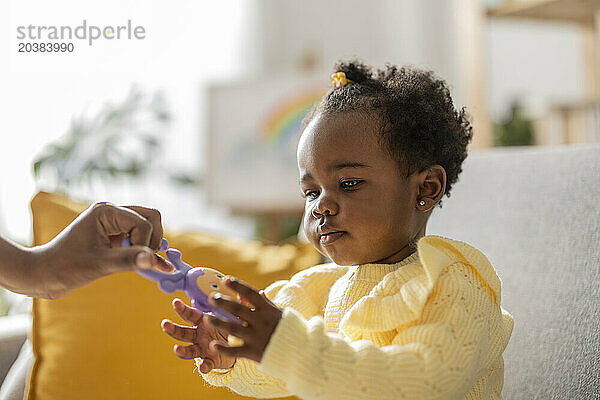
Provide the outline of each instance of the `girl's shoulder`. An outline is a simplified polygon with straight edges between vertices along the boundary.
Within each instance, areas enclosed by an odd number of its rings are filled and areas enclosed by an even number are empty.
[[[410,304],[415,313],[419,314],[436,285],[450,285],[456,288],[456,284],[470,286],[468,285],[482,286],[489,289],[491,297],[499,303],[501,296],[501,280],[486,256],[476,248],[464,242],[439,236],[425,236],[418,241],[417,248],[418,258],[415,262],[398,269],[386,275],[372,291],[370,295],[375,299],[392,298],[401,298],[404,303]]]
[[[479,250],[473,246],[465,242],[439,236],[432,235],[423,237],[418,241],[417,248],[419,259],[428,278],[429,284],[434,284],[441,273],[449,267],[456,264],[460,264],[472,269],[499,298],[501,287],[501,281],[492,265],[486,256]]]
[[[392,330],[399,326],[411,323],[419,319],[436,286],[442,291],[447,290],[454,293],[461,285],[467,288],[470,284],[490,288],[491,299],[500,300],[500,280],[488,259],[477,249],[466,243],[438,236],[425,236],[419,240],[417,247],[418,259],[386,275],[371,291],[368,296],[361,298],[349,311],[342,321],[340,326],[346,335],[353,339],[358,338],[364,332],[376,326],[383,331]]]

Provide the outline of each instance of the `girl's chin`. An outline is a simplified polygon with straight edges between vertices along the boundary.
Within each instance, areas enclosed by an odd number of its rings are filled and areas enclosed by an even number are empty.
[[[331,261],[337,265],[342,266],[350,266],[359,265],[361,261],[358,261],[352,258],[336,256],[335,254],[325,254],[325,256],[329,258]]]
[[[324,246],[319,243],[319,244],[316,248],[322,255],[330,260],[337,265],[342,266],[352,266],[361,264],[365,264],[357,257],[353,257],[344,247],[337,243],[332,245]],[[313,247],[315,244],[313,242]]]
[[[374,263],[374,261],[370,261],[370,258],[360,257],[354,257],[347,252],[343,253],[336,253],[329,251],[331,252],[322,252],[323,255],[328,258],[337,265],[342,266],[353,266]]]

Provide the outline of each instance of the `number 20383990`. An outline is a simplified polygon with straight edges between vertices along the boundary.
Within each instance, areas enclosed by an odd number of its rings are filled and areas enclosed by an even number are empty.
[[[50,53],[69,52],[74,52],[74,44],[70,42],[68,43],[41,43],[35,42],[31,43],[27,42],[18,43],[18,52],[21,53],[25,52],[28,53],[46,52]]]

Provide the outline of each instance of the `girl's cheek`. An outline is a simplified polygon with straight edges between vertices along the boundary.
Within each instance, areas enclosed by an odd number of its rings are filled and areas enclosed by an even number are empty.
[[[319,236],[315,233],[305,232],[307,237],[309,241],[316,250],[321,254],[327,257],[328,256],[322,248],[320,244],[320,240]]]
[[[314,234],[314,230],[310,228],[313,221],[311,221],[311,217],[310,217],[312,209],[308,207],[306,207],[304,213],[303,220],[302,229],[306,237],[310,239],[312,234]]]

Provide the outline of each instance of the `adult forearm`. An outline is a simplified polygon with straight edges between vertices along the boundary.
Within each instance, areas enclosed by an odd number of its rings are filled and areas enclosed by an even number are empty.
[[[7,239],[0,237],[0,285],[10,290],[15,292],[33,296],[38,296],[42,294],[37,286],[40,281],[39,273],[40,272],[38,263],[40,248],[27,248],[19,245]]]
[[[156,210],[137,206],[121,207],[106,203],[96,203],[83,212],[68,226],[48,243],[30,248],[23,247],[0,237],[0,285],[16,292],[33,296],[53,299],[63,296],[75,289],[88,284],[95,280],[116,272],[156,267],[166,272],[172,271],[172,265],[154,253],[160,248],[163,235],[160,213]],[[133,246],[128,248],[121,248],[120,243],[125,236],[129,236]]]
[[[99,252],[72,249],[68,242],[70,237],[78,237],[80,235],[71,233],[71,225],[49,242],[43,245],[32,247],[24,247],[0,236],[0,286],[14,292],[34,297],[49,299],[56,299],[64,296],[73,290],[103,276],[112,273],[102,268],[108,263]],[[89,240],[94,241],[90,236]]]

